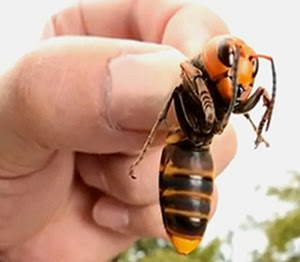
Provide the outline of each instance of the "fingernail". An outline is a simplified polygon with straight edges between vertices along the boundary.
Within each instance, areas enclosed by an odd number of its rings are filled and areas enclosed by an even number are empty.
[[[111,60],[109,64],[109,70],[112,84],[108,108],[112,109],[108,114],[113,126],[116,122],[123,130],[128,128],[138,130],[144,129],[152,124],[154,120],[153,118],[157,116],[158,111],[163,105],[172,91],[180,82],[180,76],[181,70],[179,64],[186,59],[180,52],[172,48],[165,47],[161,50],[154,50],[141,54],[128,54],[122,55]],[[132,121],[134,115],[138,119],[143,119],[143,121]]]
[[[129,218],[128,209],[115,201],[110,199],[105,198],[101,198],[96,204],[93,209],[93,217],[96,223],[100,226],[101,226],[112,229],[115,231],[124,232],[126,229],[129,223]]]

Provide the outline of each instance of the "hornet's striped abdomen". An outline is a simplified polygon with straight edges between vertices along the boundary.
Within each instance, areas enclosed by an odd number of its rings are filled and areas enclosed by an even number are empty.
[[[211,197],[213,189],[213,180],[215,175],[212,158],[209,150],[199,150],[199,148],[186,148],[179,143],[175,144],[168,144],[163,150],[160,169],[160,202],[164,225],[176,250],[182,254],[188,254],[198,246],[201,240],[206,228],[209,216],[211,205]]]

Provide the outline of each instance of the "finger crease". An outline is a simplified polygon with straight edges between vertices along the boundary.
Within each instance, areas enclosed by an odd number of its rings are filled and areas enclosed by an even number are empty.
[[[89,35],[89,33],[87,27],[86,21],[82,7],[82,0],[79,0],[77,4],[77,8],[79,13],[80,20],[82,25],[82,27],[84,34]]]

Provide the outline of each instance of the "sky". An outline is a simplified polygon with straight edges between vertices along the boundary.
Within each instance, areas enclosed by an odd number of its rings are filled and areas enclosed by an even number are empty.
[[[235,249],[233,253],[232,261],[247,261],[246,254],[248,250],[265,242],[264,238],[254,233],[248,234],[242,233],[239,229],[240,224],[245,220],[246,215],[250,214],[258,219],[264,219],[272,215],[286,212],[285,206],[281,205],[272,199],[264,197],[264,193],[269,186],[286,184],[289,179],[289,171],[293,170],[300,171],[299,147],[300,143],[299,104],[300,91],[299,70],[300,59],[299,50],[300,42],[299,31],[300,19],[297,1],[287,0],[283,1],[255,0],[248,1],[234,0],[198,0],[218,14],[228,25],[232,34],[241,38],[255,49],[257,53],[270,55],[275,59],[278,80],[276,105],[270,129],[264,136],[270,142],[271,147],[267,148],[262,145],[254,151],[254,143],[255,135],[247,121],[242,116],[233,116],[231,121],[236,130],[238,141],[238,151],[236,157],[222,175],[217,180],[219,192],[219,205],[216,213],[209,226],[206,241],[218,236],[224,237],[228,230],[234,230],[234,237]],[[51,13],[55,12],[75,1],[73,0],[29,0],[25,1],[13,0],[8,1],[0,0],[0,30],[1,34],[0,47],[0,71],[22,54],[37,44],[44,23]],[[270,64],[262,61],[256,85],[265,87],[271,91],[271,75]],[[258,120],[263,111],[258,109],[253,115],[254,119]]]

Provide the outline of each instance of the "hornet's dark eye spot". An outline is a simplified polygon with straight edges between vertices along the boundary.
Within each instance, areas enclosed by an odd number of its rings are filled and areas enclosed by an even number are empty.
[[[250,58],[251,60],[253,69],[252,74],[253,78],[256,77],[258,71],[259,65],[258,58],[256,57],[252,57]]]
[[[242,85],[239,85],[238,87],[237,94],[237,98],[240,98],[241,96],[244,91],[244,89]]]
[[[232,67],[233,66],[235,53],[234,52],[234,47],[231,42],[227,39],[221,40],[218,48],[218,57],[223,64],[228,67]]]

